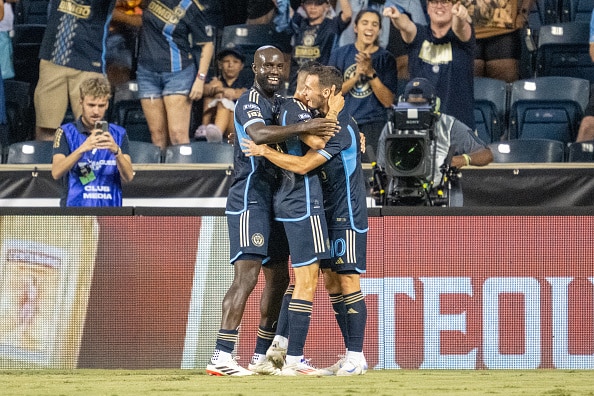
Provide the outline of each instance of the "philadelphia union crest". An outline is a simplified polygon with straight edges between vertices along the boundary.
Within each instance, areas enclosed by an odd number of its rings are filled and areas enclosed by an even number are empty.
[[[364,98],[372,94],[372,90],[371,86],[368,81],[364,82],[358,81],[349,92],[353,97],[358,98]],[[347,68],[344,74],[344,81],[348,80],[354,76],[356,72],[356,63]]]
[[[262,234],[260,233],[256,233],[252,235],[251,240],[254,246],[260,247],[263,246],[264,242],[264,238]]]

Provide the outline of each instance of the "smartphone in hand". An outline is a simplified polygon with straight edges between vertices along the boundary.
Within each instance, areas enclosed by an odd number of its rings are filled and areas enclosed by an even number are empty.
[[[100,132],[96,132],[101,134],[109,132],[108,131],[108,123],[109,122],[101,120],[103,121],[96,121],[95,124],[95,129],[99,129],[102,131]]]

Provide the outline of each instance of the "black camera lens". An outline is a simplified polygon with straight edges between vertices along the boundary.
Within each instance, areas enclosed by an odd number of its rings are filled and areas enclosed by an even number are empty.
[[[425,145],[422,139],[414,138],[409,139],[399,139],[391,144],[387,158],[394,169],[400,172],[412,172],[420,166],[425,156]]]

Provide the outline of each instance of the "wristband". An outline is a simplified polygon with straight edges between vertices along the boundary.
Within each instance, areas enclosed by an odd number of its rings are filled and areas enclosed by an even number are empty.
[[[206,74],[204,73],[200,73],[199,71],[198,75],[198,79],[202,81],[205,81],[206,77]]]
[[[112,154],[117,157],[121,152],[121,148],[118,146],[117,151],[114,153]]]
[[[466,162],[466,166],[469,166],[471,161],[471,157],[467,154],[462,154],[462,155],[464,158]]]

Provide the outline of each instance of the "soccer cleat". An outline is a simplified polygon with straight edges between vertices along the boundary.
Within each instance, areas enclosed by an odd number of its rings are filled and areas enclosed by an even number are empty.
[[[368,368],[366,360],[364,358],[361,360],[357,360],[350,358],[345,361],[340,369],[336,373],[337,376],[343,376],[362,375],[366,373]]]
[[[270,360],[266,359],[258,363],[252,364],[248,364],[248,369],[253,372],[262,375],[281,375],[281,370],[274,365]]]
[[[281,371],[281,375],[286,376],[293,376],[308,375],[319,376],[324,375],[320,371],[311,365],[310,366],[309,360],[303,359],[300,362],[292,364],[285,364]]]
[[[344,355],[339,355],[339,360],[331,366],[330,366],[326,368],[319,369],[320,372],[325,376],[331,376],[336,375],[336,374],[340,369],[346,361],[346,356]]]
[[[266,352],[266,356],[269,361],[276,367],[280,369],[282,368],[285,362],[286,353],[288,348],[283,348],[279,346],[278,342],[273,342]]]
[[[215,376],[246,376],[255,374],[255,373],[242,367],[237,363],[238,357],[235,357],[231,359],[224,362],[220,362],[215,364],[208,364],[206,370],[207,374]]]

